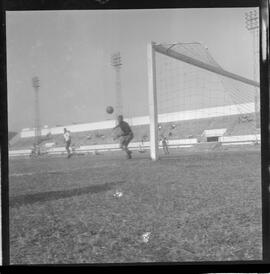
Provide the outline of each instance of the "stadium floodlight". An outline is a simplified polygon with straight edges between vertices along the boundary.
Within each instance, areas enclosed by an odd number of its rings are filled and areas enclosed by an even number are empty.
[[[258,29],[259,27],[259,18],[256,10],[251,10],[253,11],[246,12],[245,15],[246,28],[249,30],[251,30]]]
[[[35,117],[34,121],[35,133],[35,144],[37,150],[39,144],[40,138],[40,121],[39,104],[39,93],[40,81],[38,77],[36,76],[32,78],[32,86],[34,87],[35,95]],[[39,150],[37,152],[39,155]]]
[[[120,52],[118,52],[111,55],[111,65],[114,67],[116,75],[115,85],[115,89],[116,99],[115,97],[116,102],[115,109],[115,113],[116,117],[121,114],[122,114],[123,109],[122,108],[122,93],[121,80],[120,71],[122,64]]]
[[[247,30],[252,34],[253,40],[253,77],[254,81],[257,81],[258,77],[258,70],[259,64],[258,66],[259,58],[259,51],[258,47],[259,43],[258,44],[259,38],[259,17],[257,11],[258,10],[252,10],[250,11],[245,13],[245,25]],[[260,120],[259,116],[260,110],[260,100],[258,92],[257,93],[255,89],[255,101],[256,123],[256,127],[260,129]]]
[[[214,117],[227,117],[231,115],[254,114],[255,110],[254,95],[254,90],[258,90],[260,86],[258,82],[225,70],[217,63],[211,55],[207,47],[197,42],[188,43],[159,44],[152,42],[148,44],[148,75],[150,138],[150,152],[152,160],[158,160],[159,143],[158,128],[159,123],[173,122]],[[168,131],[165,135],[169,135]]]

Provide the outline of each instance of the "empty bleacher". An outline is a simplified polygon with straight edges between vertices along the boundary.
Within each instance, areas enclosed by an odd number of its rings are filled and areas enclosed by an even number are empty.
[[[165,135],[172,139],[200,138],[204,131],[204,130],[217,129],[223,128],[227,129],[225,135],[239,135],[256,134],[258,131],[255,126],[255,122],[252,116],[232,115],[234,116],[228,116],[212,118],[200,119],[184,121],[169,123],[160,124],[159,135]]]
[[[251,115],[231,115],[233,116],[228,116],[212,118],[208,118],[164,123],[159,124],[159,136],[165,135],[169,140],[184,139],[196,138],[200,141],[201,136],[205,130],[226,128],[225,136],[235,136],[255,134],[258,133],[255,126],[255,118]],[[100,130],[96,130],[80,132],[71,132],[72,140],[72,146],[77,147],[95,145],[103,145],[117,143],[117,140],[113,140],[112,129],[102,129]],[[19,134],[10,141],[10,150],[31,149],[35,141],[34,137],[18,138]],[[134,133],[134,138],[132,142],[144,142],[149,141],[149,125],[141,125],[133,126],[131,122],[131,126]],[[56,147],[63,147],[64,143],[63,134],[57,134],[55,135],[49,135],[41,139],[40,146],[45,147],[50,144]]]

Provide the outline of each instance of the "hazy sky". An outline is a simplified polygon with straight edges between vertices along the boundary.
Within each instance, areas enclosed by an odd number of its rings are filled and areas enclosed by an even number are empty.
[[[32,77],[37,75],[40,79],[40,102],[41,124],[51,126],[104,120],[110,118],[105,112],[106,105],[114,105],[115,91],[115,74],[111,64],[111,54],[120,50],[123,65],[121,71],[121,75],[124,111],[125,116],[148,115],[147,70],[147,45],[148,41],[163,42],[201,42],[207,46],[211,54],[220,65],[225,69],[251,79],[253,75],[252,35],[245,29],[244,14],[251,9],[235,8],[231,9],[174,9],[168,10],[77,11],[7,12],[7,54],[9,126],[9,130],[17,130],[34,126],[34,91],[32,85]]]

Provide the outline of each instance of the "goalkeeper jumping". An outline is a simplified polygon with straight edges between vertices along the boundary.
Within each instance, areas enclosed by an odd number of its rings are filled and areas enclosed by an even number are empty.
[[[117,116],[118,124],[114,129],[118,129],[117,128],[121,129],[121,133],[116,135],[116,138],[119,138],[120,144],[120,148],[124,151],[125,151],[127,155],[127,159],[131,159],[132,158],[131,156],[132,150],[131,152],[128,148],[128,146],[130,142],[133,138],[134,136],[132,131],[128,123],[123,120],[123,116],[121,115]]]

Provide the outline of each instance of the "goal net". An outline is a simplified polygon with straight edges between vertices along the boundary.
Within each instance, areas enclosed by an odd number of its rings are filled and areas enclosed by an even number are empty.
[[[260,126],[259,82],[257,82],[224,70],[214,59],[207,48],[202,44],[196,42],[192,43],[157,44],[153,43],[148,45],[149,102],[150,112],[150,135],[151,157],[157,160],[161,138],[165,137],[172,146],[184,146],[195,142],[218,141],[223,136],[228,136],[251,135],[257,133]]]

